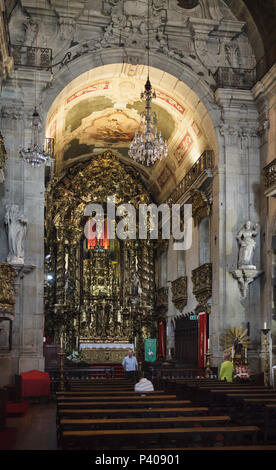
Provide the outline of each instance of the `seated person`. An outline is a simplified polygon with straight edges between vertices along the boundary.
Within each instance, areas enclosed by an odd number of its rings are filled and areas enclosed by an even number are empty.
[[[224,355],[224,362],[221,364],[219,376],[219,380],[224,380],[228,382],[232,382],[233,378],[233,374],[234,368],[233,362],[231,360],[231,355],[227,353],[225,354]]]
[[[153,385],[151,381],[145,377],[143,372],[140,372],[138,376],[139,377],[139,381],[135,385],[134,391],[137,392],[143,392],[150,391],[154,391],[154,389]]]

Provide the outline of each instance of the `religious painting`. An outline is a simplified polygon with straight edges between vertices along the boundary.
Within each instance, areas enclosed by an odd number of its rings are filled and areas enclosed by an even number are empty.
[[[135,68],[137,75],[134,77],[124,72],[105,78],[98,76],[98,80],[91,81],[89,72],[86,81],[82,80],[79,86],[70,86],[67,93],[63,93],[55,102],[47,120],[46,137],[55,139],[55,157],[58,172],[65,165],[71,164],[72,162],[92,155],[97,155],[106,150],[112,150],[118,155],[128,158],[129,147],[134,137],[136,130],[141,133],[145,124],[142,117],[145,110],[146,102],[141,97],[141,93],[144,89],[145,81],[142,76],[143,68]],[[180,95],[172,90],[170,92],[153,81],[152,85],[156,95],[151,104],[151,114],[156,116],[157,122],[156,126],[158,135],[160,131],[163,139],[167,142],[170,161],[170,170],[166,169],[159,177],[157,192],[166,184],[174,170],[172,165],[176,164],[175,169],[182,164],[195,140],[202,137],[202,132],[194,116],[193,121],[188,123],[186,118],[187,110]],[[148,179],[148,171],[144,176]]]
[[[171,173],[167,165],[165,167],[158,178],[158,182],[161,187],[165,186],[171,175]]]
[[[99,97],[96,99],[81,102],[81,106],[76,106],[68,113],[65,123],[64,150],[63,159],[66,160],[78,157],[85,154],[110,148],[115,148],[123,154],[127,155],[130,143],[133,140],[136,129],[140,133],[142,130],[142,125],[140,113],[144,107],[144,103],[137,102],[122,109],[118,109],[112,106],[112,102],[107,97]],[[162,122],[163,124],[163,136],[167,141],[174,130],[174,121],[167,112],[157,105],[152,108],[159,117],[158,122],[158,130],[162,130]]]
[[[174,151],[174,156],[175,156],[177,160],[179,165],[181,164],[185,156],[191,147],[193,143],[193,140],[189,132],[186,132],[186,133],[181,141],[178,146],[175,152]]]

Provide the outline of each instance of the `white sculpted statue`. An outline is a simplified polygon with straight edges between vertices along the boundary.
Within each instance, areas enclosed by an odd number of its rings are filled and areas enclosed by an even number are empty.
[[[250,221],[247,221],[239,232],[236,237],[239,243],[239,251],[238,268],[240,269],[244,268],[251,269],[256,269],[256,267],[252,265],[252,260],[256,243],[253,238],[258,234],[257,229],[259,224],[254,224]]]
[[[17,264],[24,264],[24,243],[26,235],[27,229],[27,220],[24,214],[20,212],[19,206],[14,204],[6,206],[5,224],[7,224],[8,234],[8,240],[9,252],[7,262]]]

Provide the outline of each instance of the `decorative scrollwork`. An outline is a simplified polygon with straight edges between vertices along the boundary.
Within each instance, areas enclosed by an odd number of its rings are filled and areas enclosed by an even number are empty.
[[[187,292],[187,276],[182,276],[172,282],[172,300],[177,309],[181,312],[183,309],[187,304],[188,295]]]
[[[0,292],[0,319],[13,319],[15,314],[14,309],[15,304],[14,285],[14,281],[16,274],[15,269],[8,263],[0,262],[0,283],[1,287]]]

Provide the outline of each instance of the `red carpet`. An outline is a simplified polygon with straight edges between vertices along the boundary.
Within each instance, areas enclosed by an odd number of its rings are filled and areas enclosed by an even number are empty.
[[[29,407],[29,403],[25,401],[21,401],[23,402],[7,402],[6,406],[6,410],[7,416],[14,416],[23,415],[27,412]]]
[[[8,428],[8,427],[4,429],[0,429],[0,450],[10,450],[14,444],[16,437],[17,429],[15,428]]]

